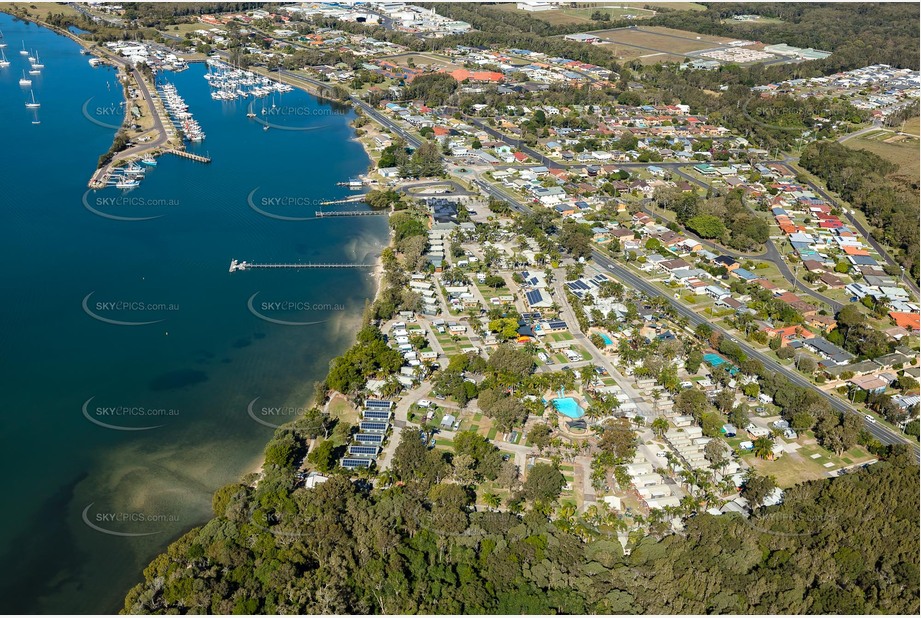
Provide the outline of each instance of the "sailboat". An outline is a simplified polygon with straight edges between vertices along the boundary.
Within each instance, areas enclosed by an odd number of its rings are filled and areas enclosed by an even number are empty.
[[[19,85],[22,86],[30,86],[32,85],[32,81],[26,77],[25,73],[24,69],[22,73],[23,77],[19,80]]]
[[[35,54],[35,59],[32,63],[33,70],[34,69],[41,69],[45,67],[45,65],[41,63],[37,51]]]
[[[8,47],[7,46],[7,45],[5,41],[4,42],[4,37],[2,31],[0,31],[0,49]]]
[[[5,54],[1,48],[0,50],[0,68],[6,68],[10,66],[10,62],[6,59]]]
[[[35,56],[30,53],[30,54],[27,55],[27,59],[30,63],[34,63],[35,61]]]
[[[40,107],[40,103],[39,103],[35,101],[34,92],[30,89],[31,98],[31,102],[27,101],[25,104],[26,108],[32,109],[36,109]]]
[[[27,56],[28,56],[29,52],[27,50],[23,40],[23,46],[22,50],[19,51],[20,55]]]

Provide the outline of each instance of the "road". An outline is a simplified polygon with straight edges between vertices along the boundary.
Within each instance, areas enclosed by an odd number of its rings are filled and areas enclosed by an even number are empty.
[[[819,389],[802,375],[791,370],[740,340],[721,327],[705,319],[684,305],[675,301],[647,281],[596,250],[593,255],[594,261],[624,283],[651,296],[659,296],[663,298],[694,326],[705,323],[724,336],[733,339],[749,357],[758,360],[764,367],[780,373],[797,386],[813,389],[824,397],[836,411],[844,412],[863,415],[843,401]],[[885,444],[908,444],[915,454],[919,453],[918,446],[907,440],[900,434],[881,424],[864,420],[864,425],[868,432]]]
[[[576,342],[591,355],[593,364],[604,368],[627,396],[631,402],[636,404],[638,412],[645,416],[650,422],[660,415],[629,382],[614,365],[609,358],[601,353],[581,330],[578,322],[567,298],[564,287],[565,269],[555,269],[552,286],[557,299],[557,303],[561,308],[561,316],[566,323]],[[570,363],[571,367],[579,366],[579,363]]]
[[[761,362],[763,366],[783,375],[791,382],[801,387],[813,389],[829,402],[832,408],[840,412],[858,414],[868,432],[884,444],[906,444],[917,458],[921,458],[921,452],[917,444],[907,439],[897,432],[879,423],[867,421],[862,414],[845,402],[823,391],[799,373],[786,367],[740,340],[721,327],[712,323],[681,303],[677,302],[670,296],[600,252],[595,250],[592,257],[596,264],[625,284],[650,296],[658,296],[663,298],[694,326],[705,323],[718,332],[736,342],[748,356]],[[486,191],[488,194],[508,202],[512,208],[518,212],[530,212],[528,207],[497,191]],[[482,187],[485,183],[477,182]]]
[[[847,219],[870,244],[885,261],[895,266],[900,267],[888,252],[874,237],[871,232],[854,217],[850,210],[839,208],[844,212]],[[806,179],[806,185],[814,192],[818,194],[831,205],[840,207],[840,204],[823,188],[811,180]],[[921,292],[917,282],[911,278],[910,273],[903,272],[900,278],[904,284],[918,296]],[[788,163],[782,163],[793,175],[799,175],[798,170]],[[851,134],[852,137],[862,132]],[[871,127],[863,131],[872,129],[877,127]]]

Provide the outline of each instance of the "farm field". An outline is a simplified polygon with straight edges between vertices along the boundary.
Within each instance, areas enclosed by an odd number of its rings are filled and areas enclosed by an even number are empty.
[[[639,7],[651,7],[654,9],[660,7],[665,7],[674,10],[705,11],[707,7],[699,3],[687,2],[622,2],[620,6]]]
[[[701,35],[695,33],[659,27],[633,27],[617,29],[593,31],[592,34],[619,47],[629,47],[638,50],[637,57],[656,52],[681,56],[689,53],[717,47],[732,40],[720,37]]]
[[[502,10],[523,14],[527,14],[535,18],[553,25],[590,24],[596,23],[590,17],[596,11],[609,14],[612,21],[624,18],[630,14],[636,19],[645,19],[655,16],[655,11],[642,8],[642,5],[636,6],[628,6],[620,4],[602,3],[586,3],[583,8],[561,8],[556,10],[536,12],[528,12],[517,8],[515,3],[503,3],[492,7]]]
[[[874,153],[898,165],[899,169],[898,174],[905,176],[917,183],[921,179],[921,170],[919,170],[919,159],[918,155],[919,139],[910,135],[899,135],[893,132],[885,131],[879,131],[857,137],[845,142],[848,147],[855,149],[863,149]],[[917,135],[918,125],[918,118],[907,121],[905,132]]]

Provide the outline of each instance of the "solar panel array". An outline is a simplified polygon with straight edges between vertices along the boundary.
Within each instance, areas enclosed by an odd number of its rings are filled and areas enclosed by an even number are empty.
[[[370,467],[372,460],[368,458],[349,458],[347,457],[340,460],[340,466],[347,469],[362,468],[366,468]]]
[[[532,305],[539,302],[543,301],[543,296],[539,290],[534,290],[526,292],[527,302]]]
[[[363,412],[363,420],[378,420],[389,421],[391,417],[392,413],[388,410],[378,409],[364,409]]]
[[[377,432],[382,433],[386,432],[389,426],[389,422],[379,421],[361,421],[359,424],[359,429],[363,432]]]
[[[378,409],[389,410],[393,407],[393,402],[388,400],[380,400],[370,399],[365,401],[365,408],[370,409]]]
[[[348,452],[350,456],[366,457],[370,457],[372,458],[377,457],[380,449],[378,446],[357,444],[349,445]]]
[[[385,436],[382,434],[365,434],[355,434],[354,439],[355,442],[367,444],[375,444],[379,445],[383,444],[384,438]]]

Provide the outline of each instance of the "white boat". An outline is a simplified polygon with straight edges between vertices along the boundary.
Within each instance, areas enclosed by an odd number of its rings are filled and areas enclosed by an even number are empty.
[[[25,72],[23,69],[23,76],[19,81],[19,85],[22,86],[30,86],[32,85],[32,81],[26,77]]]
[[[33,109],[37,109],[40,107],[40,103],[39,103],[35,101],[34,93],[31,89],[30,91],[31,97],[31,102],[27,101],[25,104],[26,108]]]
[[[151,166],[156,166],[157,162],[155,158],[151,156],[148,155],[141,159],[141,161],[144,165]]]
[[[41,70],[33,67],[33,68],[28,71],[29,75],[37,76],[41,74]]]
[[[140,182],[132,179],[122,178],[116,182],[115,187],[125,189],[134,188],[140,185]]]
[[[5,53],[0,48],[0,68],[8,68],[10,65],[10,61],[6,60]]]
[[[23,46],[22,50],[19,51],[20,55],[27,56],[29,55],[29,52],[27,50],[23,40]]]
[[[35,57],[31,54],[27,56],[27,60],[31,63],[34,63],[35,61]]]
[[[95,67],[99,66],[102,62],[102,60],[94,57],[95,58],[90,58],[88,62],[90,66]]]
[[[7,46],[6,42],[2,39],[4,39],[4,37],[1,30],[0,33],[0,49],[6,48]]]
[[[37,51],[35,57],[34,63],[33,61],[32,64],[33,69],[40,69],[44,68],[45,65],[41,63]]]

